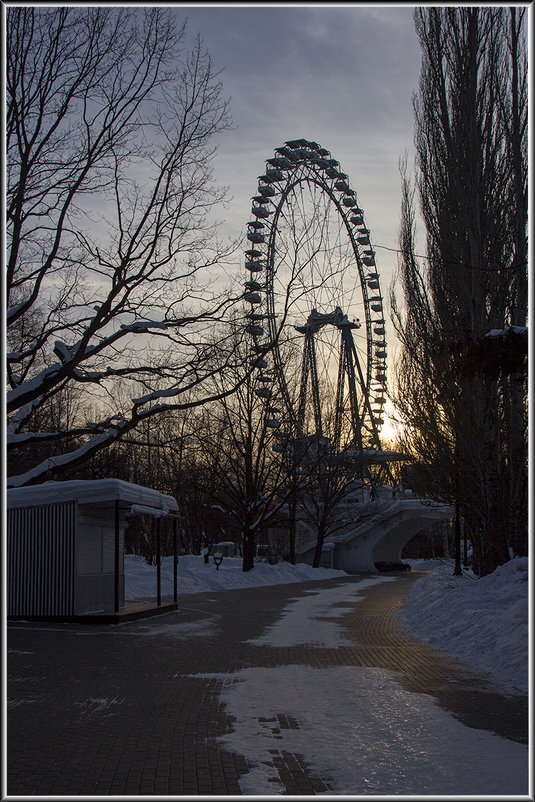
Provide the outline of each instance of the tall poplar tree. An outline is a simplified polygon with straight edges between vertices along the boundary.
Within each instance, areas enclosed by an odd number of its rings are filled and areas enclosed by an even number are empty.
[[[405,164],[402,169],[403,189],[399,270],[405,303],[398,303],[392,291],[393,321],[402,344],[397,380],[397,406],[405,425],[403,448],[417,460],[429,490],[456,503],[472,541],[475,570],[483,576],[508,559],[511,546],[517,554],[527,550],[527,475],[525,327],[527,307],[527,215],[526,190],[527,104],[524,8],[430,7],[415,10],[415,24],[422,51],[421,83],[414,99],[416,168],[414,189]],[[415,195],[426,232],[427,258],[417,257],[415,245]]]

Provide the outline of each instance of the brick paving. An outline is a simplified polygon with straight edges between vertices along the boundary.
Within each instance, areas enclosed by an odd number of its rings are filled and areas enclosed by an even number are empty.
[[[249,770],[245,758],[225,751],[216,739],[233,729],[220,698],[219,680],[189,676],[202,673],[234,672],[246,667],[303,664],[319,667],[347,665],[380,667],[399,672],[398,680],[407,690],[429,694],[466,726],[487,730],[514,741],[528,743],[528,698],[504,693],[487,678],[404,634],[395,613],[418,575],[416,571],[363,590],[363,601],[343,601],[348,611],[337,620],[354,644],[331,649],[302,646],[276,648],[247,644],[277,620],[289,601],[310,591],[360,580],[359,576],[313,582],[179,596],[179,610],[158,617],[111,626],[102,625],[17,623],[8,624],[7,796],[150,795],[161,796],[240,795],[239,777]],[[289,716],[280,715],[272,724],[273,739],[272,759],[287,794],[306,796],[329,791],[329,778],[318,776],[300,755],[279,750],[276,733],[299,725]]]

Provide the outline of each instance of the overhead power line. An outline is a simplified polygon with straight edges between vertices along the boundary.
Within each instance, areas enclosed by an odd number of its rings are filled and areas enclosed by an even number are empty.
[[[501,272],[501,271],[517,269],[528,265],[527,261],[516,263],[502,267],[485,267],[472,265],[465,263],[447,260],[449,264],[467,268],[474,270],[479,270],[485,272]],[[380,248],[397,253],[404,253],[401,249],[394,248],[377,244],[374,243],[373,247]],[[424,259],[430,262],[430,257],[419,254],[412,254],[415,258]]]

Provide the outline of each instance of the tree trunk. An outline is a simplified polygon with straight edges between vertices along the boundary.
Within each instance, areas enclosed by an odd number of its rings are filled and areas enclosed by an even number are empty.
[[[445,559],[449,559],[450,557],[449,545],[448,534],[448,525],[445,521],[441,526],[441,530],[443,546],[443,550]],[[434,539],[433,542],[433,557],[435,556],[434,551]]]
[[[461,537],[460,514],[460,506],[457,502],[455,506],[455,536],[454,540],[455,544],[455,562],[454,575],[462,575],[461,562]]]
[[[245,572],[254,569],[254,557],[255,547],[254,538],[250,531],[247,531],[243,536],[243,555],[242,570]]]
[[[296,562],[295,546],[296,540],[296,506],[297,506],[295,497],[290,499],[289,506],[289,562],[294,566]]]
[[[326,522],[323,520],[321,520],[318,526],[317,538],[314,556],[313,561],[313,568],[320,568],[321,557],[326,531]]]

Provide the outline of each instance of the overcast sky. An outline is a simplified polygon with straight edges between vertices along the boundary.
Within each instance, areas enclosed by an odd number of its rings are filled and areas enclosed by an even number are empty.
[[[250,217],[251,200],[266,159],[286,140],[303,137],[321,143],[339,161],[357,193],[376,244],[396,247],[399,224],[400,192],[399,159],[407,149],[412,155],[413,135],[412,96],[419,82],[420,52],[413,24],[413,8],[408,6],[331,5],[327,6],[179,6],[176,11],[188,18],[189,34],[199,32],[217,67],[221,68],[225,93],[231,98],[231,111],[236,130],[223,135],[216,162],[216,179],[229,186],[233,199],[226,213],[227,226],[238,234]],[[385,292],[390,281],[395,255],[378,248],[376,257]]]
[[[400,202],[399,159],[408,150],[412,164],[413,134],[412,94],[417,90],[420,65],[420,51],[413,24],[413,6],[343,4],[282,6],[176,6],[176,12],[188,18],[189,34],[199,33],[217,68],[221,68],[225,94],[230,97],[235,130],[222,136],[216,162],[216,180],[230,187],[231,202],[224,215],[225,225],[231,234],[245,233],[258,176],[264,171],[265,160],[287,139],[303,138],[319,142],[340,162],[359,198],[374,244],[397,248]],[[396,261],[396,255],[377,246],[376,257],[385,304]],[[393,335],[387,336],[392,354]]]
[[[233,211],[248,218],[251,196],[256,190],[256,180],[274,149],[286,140],[303,137],[319,142],[337,158],[357,191],[377,242],[385,238],[394,246],[398,227],[400,190],[398,162],[405,149],[412,149],[413,128],[412,95],[418,84],[420,53],[413,25],[413,8],[404,6],[330,6],[180,6],[176,11],[188,17],[190,33],[199,32],[217,67],[221,68],[225,93],[231,98],[231,109],[236,130],[223,136],[217,161],[217,176],[230,186],[236,202]]]

